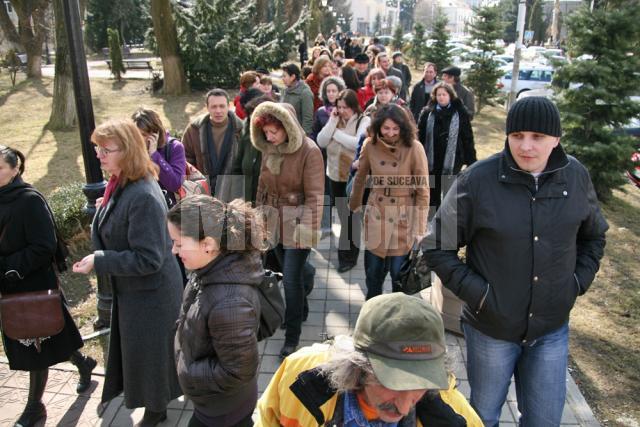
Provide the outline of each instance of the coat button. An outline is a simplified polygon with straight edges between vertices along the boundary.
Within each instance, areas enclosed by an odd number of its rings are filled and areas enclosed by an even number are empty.
[[[397,165],[397,162],[393,162],[392,165],[394,167],[398,166]]]
[[[395,199],[393,198],[391,198],[390,202],[393,203],[395,203]]]
[[[533,313],[529,313],[529,318],[532,318],[533,317]]]
[[[394,148],[390,149],[391,154],[392,153],[395,153],[396,149],[395,151],[395,148]]]
[[[536,243],[539,239],[538,236],[534,236],[534,240]]]
[[[533,196],[532,201],[535,202],[536,200],[535,196],[534,198]]]
[[[393,223],[393,218],[389,218],[389,222],[392,223]]]
[[[379,197],[378,200],[380,202],[384,201],[383,200],[383,197]]]
[[[385,161],[384,160],[380,162],[381,163],[379,164],[384,166],[385,165]]]
[[[538,280],[538,276],[534,276],[533,279],[534,282],[537,282]]]
[[[376,219],[379,220],[380,220],[380,215],[376,215]]]
[[[569,193],[565,190],[564,192],[563,190],[563,195],[566,197],[568,194]]]

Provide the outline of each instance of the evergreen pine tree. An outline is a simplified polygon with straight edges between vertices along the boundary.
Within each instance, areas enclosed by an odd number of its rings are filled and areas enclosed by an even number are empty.
[[[393,35],[392,43],[392,47],[394,50],[401,51],[403,48],[403,32],[402,27],[398,25],[395,29]]]
[[[554,81],[564,82],[558,98],[558,104],[563,120],[563,134],[562,141],[568,153],[574,155],[589,169],[599,199],[606,200],[611,196],[612,189],[619,187],[625,182],[623,171],[631,166],[630,158],[636,142],[630,137],[615,130],[640,114],[640,103],[631,99],[631,95],[636,95],[640,86],[640,17],[640,9],[635,1],[610,1],[601,8],[592,11],[586,6],[567,17],[565,24],[568,29],[568,51],[573,61],[556,70]]]
[[[425,29],[423,25],[419,22],[414,25],[413,34],[412,40],[409,49],[409,55],[413,62],[414,68],[418,68],[423,61],[423,54],[425,43]]]
[[[481,53],[472,56],[473,65],[467,75],[465,83],[473,90],[476,100],[476,109],[479,113],[483,106],[488,104],[493,105],[492,101],[499,93],[496,83],[503,73],[499,69],[498,63],[493,60],[491,52],[500,53],[495,45],[495,40],[499,38],[503,32],[503,26],[501,20],[501,12],[497,6],[489,6],[474,10],[477,15],[470,28],[470,36],[475,40],[474,45]]]
[[[499,7],[502,12],[502,20],[504,24],[504,32],[501,38],[507,43],[514,43],[516,39],[516,29],[518,9],[518,0],[500,0]]]
[[[108,28],[107,31],[109,47],[109,53],[111,64],[111,73],[119,82],[121,79],[121,75],[126,73],[123,62],[122,57],[122,49],[120,40],[119,33],[116,29]]]
[[[432,34],[433,44],[425,49],[424,59],[435,64],[439,72],[450,64],[449,46],[447,44],[449,38],[449,33],[446,27],[448,23],[447,17],[439,10],[434,22]]]
[[[121,34],[128,43],[142,43],[147,31],[151,26],[151,20],[149,14],[149,0],[114,0],[110,1],[98,0],[86,0],[87,13],[85,29],[86,41],[87,45],[94,51],[98,51],[102,48],[108,46],[107,28],[115,28],[119,30]]]
[[[534,32],[532,43],[538,44],[545,41],[546,35],[547,25],[544,20],[543,13],[542,0],[529,0],[527,3],[527,27],[526,29]]]
[[[304,9],[297,21],[291,26],[287,27],[280,13],[272,22],[255,25],[256,0],[196,0],[190,8],[176,8],[176,20],[179,42],[186,72],[191,85],[196,88],[209,88],[214,86],[230,88],[238,86],[238,80],[241,73],[259,66],[270,68],[278,66],[287,59],[289,53],[297,48],[296,36],[304,29],[309,13]]]

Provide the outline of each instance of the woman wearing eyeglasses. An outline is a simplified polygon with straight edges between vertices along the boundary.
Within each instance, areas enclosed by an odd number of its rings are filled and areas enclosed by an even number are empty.
[[[97,127],[91,137],[102,169],[111,175],[104,195],[92,223],[92,242],[96,250],[73,266],[74,272],[88,274],[95,269],[96,273],[109,276],[113,286],[113,301],[108,360],[102,398],[104,403],[124,392],[124,402],[127,408],[145,407],[145,414],[138,426],[155,426],[166,418],[166,408],[168,403],[182,394],[178,383],[173,355],[173,334],[181,303],[182,281],[177,262],[171,251],[172,244],[166,225],[167,205],[157,181],[157,166],[151,161],[146,144],[139,130],[131,120],[111,120]]]

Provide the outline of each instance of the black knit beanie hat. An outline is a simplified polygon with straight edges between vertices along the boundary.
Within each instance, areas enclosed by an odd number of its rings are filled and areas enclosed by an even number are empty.
[[[545,97],[535,96],[522,98],[512,105],[508,113],[506,123],[506,134],[524,131],[536,132],[556,137],[560,137],[562,134],[559,111],[554,103]]]

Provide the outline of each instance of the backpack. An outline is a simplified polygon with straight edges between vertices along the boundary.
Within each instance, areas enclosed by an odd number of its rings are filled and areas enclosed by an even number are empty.
[[[260,322],[257,337],[258,341],[261,341],[272,336],[282,324],[284,320],[285,307],[285,303],[280,292],[279,283],[282,279],[283,275],[280,273],[276,273],[270,270],[265,270],[264,278],[258,287],[258,293],[261,307],[260,314]]]

